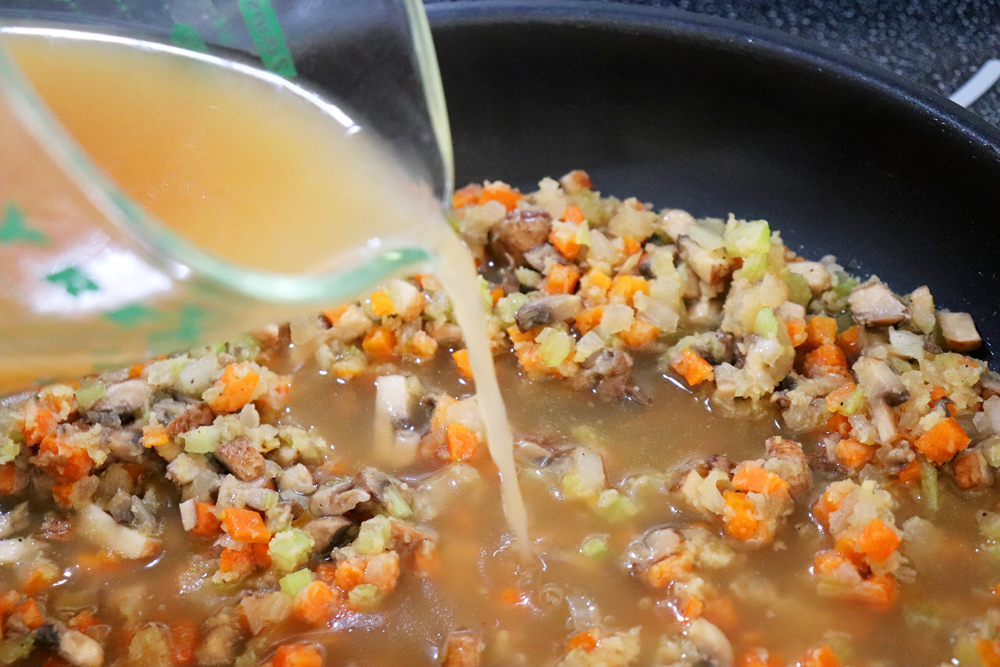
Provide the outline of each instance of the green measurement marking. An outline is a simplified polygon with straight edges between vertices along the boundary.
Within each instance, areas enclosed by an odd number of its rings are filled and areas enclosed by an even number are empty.
[[[124,0],[114,0],[114,3],[118,9],[126,19],[131,20],[135,20],[135,19],[130,9]]]
[[[157,310],[141,304],[131,304],[118,309],[104,313],[103,317],[112,323],[123,328],[132,328],[145,321],[158,319],[162,316]]]
[[[154,354],[171,352],[189,347],[198,342],[202,336],[203,328],[201,321],[207,314],[199,307],[186,303],[179,308],[176,328],[152,332],[148,338],[148,345]]]
[[[71,266],[60,271],[51,273],[45,276],[45,280],[54,284],[61,284],[70,295],[77,296],[86,291],[99,291],[99,285],[90,278],[79,269]]]
[[[208,48],[198,32],[194,27],[181,23],[174,23],[171,36],[171,42],[176,46],[190,50],[208,54]]]
[[[42,230],[28,226],[23,212],[17,204],[10,202],[4,209],[2,221],[0,225],[0,245],[9,245],[19,243],[27,243],[37,245],[48,245],[51,241],[50,237]]]
[[[268,0],[238,0],[238,5],[252,39],[257,48],[264,66],[270,71],[283,77],[296,77],[296,71],[291,54],[286,44],[285,37],[273,8]]]

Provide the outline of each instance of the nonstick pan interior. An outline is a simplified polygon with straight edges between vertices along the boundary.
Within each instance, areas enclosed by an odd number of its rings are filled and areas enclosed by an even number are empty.
[[[927,283],[940,307],[971,312],[987,344],[981,355],[988,360],[1000,339],[1000,132],[970,113],[927,90],[866,63],[798,39],[743,24],[682,13],[591,2],[532,2],[440,3],[428,6],[446,92],[456,149],[457,184],[498,178],[530,190],[541,177],[585,168],[603,194],[634,195],[655,205],[686,208],[697,216],[764,218],[781,231],[787,245],[812,260],[832,253],[854,273],[879,276],[900,293]]]

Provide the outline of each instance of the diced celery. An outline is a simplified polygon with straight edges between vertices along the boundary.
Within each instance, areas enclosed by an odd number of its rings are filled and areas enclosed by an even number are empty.
[[[621,522],[638,514],[638,509],[635,505],[628,497],[621,494],[616,489],[608,489],[599,494],[595,508],[597,514],[607,521],[613,523]]]
[[[487,313],[491,313],[493,308],[493,301],[491,293],[491,289],[487,281],[481,276],[477,276],[477,285],[480,297]]]
[[[801,275],[792,272],[786,269],[782,273],[782,277],[789,289],[789,299],[798,305],[807,306],[812,299],[812,293],[807,282],[806,278]]]
[[[584,484],[582,478],[578,473],[570,472],[563,476],[560,481],[560,489],[565,497],[572,499],[583,498],[591,494],[592,490],[589,486]]]
[[[238,361],[254,361],[260,353],[260,344],[254,336],[247,334],[243,334],[225,342],[225,349],[231,354],[236,357]]]
[[[495,314],[505,328],[514,325],[516,312],[530,300],[527,295],[519,292],[515,292],[500,299],[497,303],[495,310]]]
[[[222,429],[214,425],[207,425],[198,427],[185,433],[181,436],[184,441],[185,451],[189,453],[210,453],[215,451],[222,438]]]
[[[770,230],[767,222],[763,220],[753,221],[742,223],[730,218],[725,228],[725,247],[728,254],[735,257],[747,257],[753,255],[764,254],[768,252],[770,244]]]
[[[858,280],[854,278],[845,275],[840,278],[835,288],[835,293],[841,297],[848,297],[855,286],[858,286]]]
[[[276,533],[271,539],[269,544],[268,553],[271,558],[273,567],[279,571],[290,572],[303,565],[308,559],[314,544],[313,538],[303,530],[297,528],[293,528]]]
[[[526,267],[518,267],[514,269],[515,275],[520,283],[525,286],[531,288],[536,288],[541,284],[543,277],[540,273]]]
[[[362,555],[374,555],[386,550],[391,538],[391,525],[389,519],[383,516],[377,516],[362,523],[358,535],[353,544],[356,551]]]
[[[994,435],[983,440],[981,445],[982,451],[990,465],[995,468],[1000,467],[1000,435]]]
[[[953,655],[952,663],[958,665],[958,667],[978,667],[982,665],[977,648],[977,638],[966,634],[954,638],[952,647]]]
[[[406,501],[401,492],[395,485],[389,485],[384,492],[385,498],[389,505],[389,514],[393,517],[399,519],[406,519],[413,515],[412,509]]]
[[[744,258],[743,264],[738,272],[738,276],[747,280],[752,283],[757,281],[763,278],[767,272],[768,266],[768,261],[767,254],[755,254]]]
[[[540,344],[538,350],[538,354],[549,367],[557,367],[569,356],[572,351],[572,341],[569,334],[550,327],[545,329],[538,335],[536,339]]]
[[[934,464],[926,459],[919,459],[921,487],[924,499],[928,509],[933,512],[937,511],[939,494],[938,483],[938,473]]]
[[[574,239],[576,243],[582,246],[590,246],[590,235],[588,222],[585,220],[579,224]]]
[[[839,410],[840,413],[846,416],[857,414],[864,406],[866,397],[862,387],[857,386],[852,394],[843,403]]]
[[[292,597],[311,583],[314,578],[313,572],[308,569],[301,569],[278,579],[282,592]]]
[[[595,442],[598,438],[598,434],[596,429],[590,424],[578,424],[573,426],[571,433],[574,439],[582,443]]]
[[[585,539],[580,549],[581,554],[589,559],[598,561],[606,559],[610,553],[607,537],[603,536],[591,536]]]
[[[13,441],[10,437],[4,436],[0,436],[0,464],[5,464],[15,459],[21,451],[21,446]]]
[[[913,365],[906,361],[898,357],[891,356],[886,359],[886,362],[898,375],[915,370]]]
[[[778,329],[779,323],[771,308],[763,308],[757,312],[754,325],[754,332],[758,335],[770,338],[776,338]]]
[[[82,385],[74,392],[80,409],[84,410],[88,410],[102,398],[106,393],[106,384],[102,381],[99,380]]]
[[[10,665],[19,663],[29,657],[33,651],[35,646],[35,632],[31,632],[25,636],[0,642],[0,665]]]
[[[383,596],[376,584],[362,584],[352,588],[348,595],[348,603],[351,608],[363,611],[370,610],[377,606]]]

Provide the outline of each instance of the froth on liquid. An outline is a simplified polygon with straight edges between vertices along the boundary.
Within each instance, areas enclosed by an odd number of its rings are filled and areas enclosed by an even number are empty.
[[[523,553],[527,550],[527,520],[514,469],[513,441],[494,370],[472,259],[423,189],[413,184],[381,148],[335,107],[321,106],[265,74],[239,74],[226,62],[67,33],[34,34],[0,32],[0,38],[52,112],[98,166],[132,198],[179,236],[223,259],[253,269],[286,273],[323,273],[376,248],[422,246],[437,257],[440,277],[453,300],[455,316],[464,333],[492,456],[501,474],[504,509]]]

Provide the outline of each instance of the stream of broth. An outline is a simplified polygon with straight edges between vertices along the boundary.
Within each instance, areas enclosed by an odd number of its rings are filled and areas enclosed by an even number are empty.
[[[251,76],[218,59],[205,59],[76,32],[3,34],[3,42],[54,115],[91,158],[125,192],[181,237],[227,261],[259,270],[301,274],[327,271],[363,249],[419,246],[430,250],[437,259],[437,272],[453,301],[456,318],[464,333],[488,437],[489,450],[500,472],[504,510],[523,553],[528,553],[527,521],[514,470],[513,440],[495,374],[472,258],[423,188],[411,182],[383,148],[340,110],[293,93],[263,72]],[[266,311],[253,314],[264,319],[239,323],[247,331],[270,323]]]

